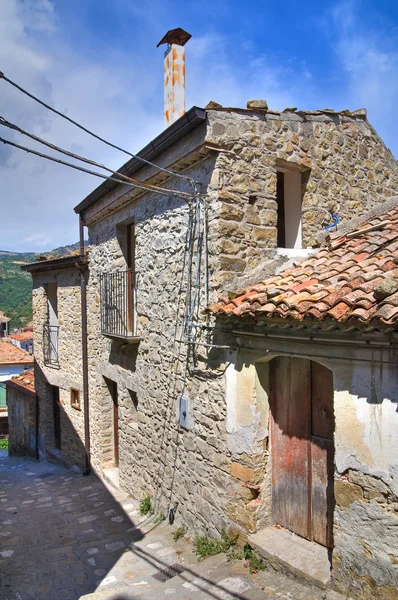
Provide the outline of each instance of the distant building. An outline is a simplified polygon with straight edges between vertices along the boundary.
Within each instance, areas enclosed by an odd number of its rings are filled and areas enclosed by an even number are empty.
[[[12,379],[6,383],[9,430],[9,454],[22,456],[28,454],[35,456],[36,450],[36,396],[33,370],[26,370],[17,375],[12,377]]]
[[[8,324],[10,320],[10,319],[5,316],[4,313],[0,312],[0,338],[2,338],[7,337],[8,333]]]
[[[26,351],[32,356],[34,351],[33,332],[33,328],[27,328],[18,333],[11,334],[7,337],[13,345]]]
[[[24,350],[15,346],[10,342],[3,339],[0,342],[0,438],[7,436],[9,431],[7,406],[6,401],[6,389],[5,382],[10,379],[13,375],[17,375],[26,369],[33,369],[34,359]]]

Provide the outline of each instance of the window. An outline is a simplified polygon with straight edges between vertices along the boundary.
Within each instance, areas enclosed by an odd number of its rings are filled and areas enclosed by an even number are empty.
[[[277,170],[277,209],[278,213],[277,222],[277,246],[280,248],[287,248],[302,249],[301,218],[301,172],[293,170]]]
[[[134,222],[117,226],[117,236],[125,263],[124,268],[118,268],[113,271],[101,274],[100,279],[101,313],[101,330],[104,335],[123,338],[132,341],[136,341],[135,332],[136,292],[135,251],[135,239]]]
[[[72,408],[74,408],[78,410],[81,410],[80,397],[80,390],[76,388],[70,388],[70,396],[71,404]]]
[[[47,296],[47,321],[43,326],[43,344],[44,364],[59,366],[58,351],[58,339],[59,335],[58,316],[58,309],[57,286],[57,282],[47,283],[45,287]]]

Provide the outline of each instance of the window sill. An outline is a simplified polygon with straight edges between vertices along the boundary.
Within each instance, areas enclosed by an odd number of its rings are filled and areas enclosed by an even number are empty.
[[[140,336],[126,335],[127,336],[102,332],[102,335],[110,339],[117,339],[128,343],[135,344],[139,344],[142,338]]]

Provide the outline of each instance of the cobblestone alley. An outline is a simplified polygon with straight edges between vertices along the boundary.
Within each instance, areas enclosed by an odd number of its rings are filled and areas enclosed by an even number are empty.
[[[265,571],[257,575],[250,575],[240,560],[228,562],[222,554],[199,564],[192,550],[192,541],[183,538],[177,542],[173,542],[172,529],[166,522],[160,524],[152,517],[148,519],[139,516],[136,502],[120,492],[111,492],[94,474],[86,477],[55,465],[24,458],[9,458],[4,456],[0,458],[0,573],[1,579],[0,600],[76,600],[83,597],[92,600],[133,600],[139,597],[148,600],[164,598],[210,600],[259,600],[265,598],[288,600],[339,600],[337,594],[310,587],[272,571]]]

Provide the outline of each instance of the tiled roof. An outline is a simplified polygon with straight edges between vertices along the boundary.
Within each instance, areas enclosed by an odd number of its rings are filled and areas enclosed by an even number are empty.
[[[9,334],[9,338],[19,341],[25,341],[33,339],[33,331],[22,331],[21,333],[11,334]]]
[[[8,386],[19,388],[23,388],[24,390],[35,394],[35,387],[34,370],[26,370],[21,373],[15,376],[13,376],[11,380],[7,382]]]
[[[393,327],[398,323],[398,206],[386,214],[375,217],[362,225],[360,229],[344,235],[332,234],[328,248],[324,248],[297,266],[287,270],[241,292],[234,298],[226,297],[210,308],[211,312],[235,317],[248,316],[257,320],[280,319],[296,321],[334,321],[336,325],[350,321],[354,325],[364,324],[374,326]],[[384,291],[377,289],[382,281],[384,286],[389,285],[389,289]]]
[[[33,365],[34,361],[31,355],[27,352],[18,347],[13,345],[10,341],[0,340],[0,364],[12,364]]]

